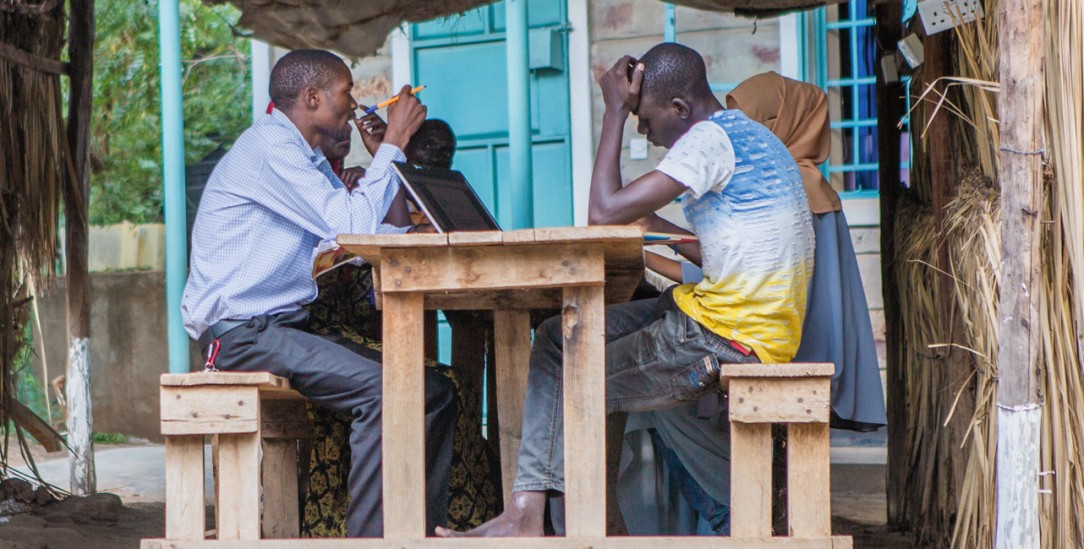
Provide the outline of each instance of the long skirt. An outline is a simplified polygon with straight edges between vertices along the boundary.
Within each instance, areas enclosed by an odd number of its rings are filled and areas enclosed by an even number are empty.
[[[844,215],[842,211],[814,215],[814,228],[816,242],[814,271],[800,345],[794,362],[830,362],[836,365],[831,385],[832,427],[863,431],[872,430],[887,423],[879,365],[867,304],[849,227]]]
[[[449,484],[448,526],[458,531],[475,527],[499,514],[501,504],[494,480],[499,473],[496,455],[481,434],[480,406],[474,388],[460,380],[452,368],[427,360],[425,366],[436,369],[455,384],[459,410],[453,437],[453,453]],[[310,403],[309,415],[314,425],[314,440],[308,463],[308,483],[303,489],[302,537],[346,537],[345,517],[348,499],[347,480],[351,463],[349,439],[350,417]],[[380,312],[371,303],[371,266],[344,265],[318,278],[319,298],[305,308],[310,314],[308,330],[314,333],[340,336],[376,350],[381,350]]]

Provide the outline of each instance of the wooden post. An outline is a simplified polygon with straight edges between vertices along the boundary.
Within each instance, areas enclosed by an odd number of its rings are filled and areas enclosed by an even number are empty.
[[[1040,342],[1039,338],[1040,246],[1040,198],[1042,183],[1043,20],[1040,0],[1001,0],[998,15],[1000,90],[999,100],[1000,138],[1000,165],[1002,253],[999,304],[997,487],[997,512],[995,542],[997,548],[1039,548],[1038,484],[1041,410],[1037,395]]]
[[[93,47],[95,32],[93,0],[71,0],[69,15],[70,97],[67,124],[67,134],[72,179],[63,192],[66,222],[67,286],[69,357],[66,384],[68,444],[71,449],[71,490],[73,494],[88,494],[97,491],[93,456],[89,350],[90,325],[88,253],[89,154],[88,149],[92,103]]]
[[[902,114],[904,87],[898,82],[886,82],[877,62],[878,84],[876,95],[878,123],[877,129],[879,169],[880,243],[883,304],[884,304],[887,378],[886,401],[888,421],[887,484],[887,516],[890,527],[898,529],[903,526],[903,501],[908,470],[898,465],[906,462],[904,443],[906,435],[905,393],[902,378],[902,319],[898,296],[895,257],[895,213],[900,194],[900,150],[901,138],[897,123]],[[902,4],[896,1],[880,3],[875,6],[877,58],[895,53],[898,41],[902,38]]]

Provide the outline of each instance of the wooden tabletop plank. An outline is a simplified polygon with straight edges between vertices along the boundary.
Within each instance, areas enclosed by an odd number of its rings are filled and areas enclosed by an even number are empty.
[[[447,234],[448,240],[448,244],[452,246],[475,245],[499,245],[503,243],[503,233],[500,231],[460,231],[458,232],[452,232]]]
[[[448,234],[375,234],[361,235],[341,234],[336,237],[337,243],[344,248],[374,264],[379,263],[381,250],[386,247],[440,247],[448,245]]]
[[[536,241],[535,229],[519,229],[521,230],[507,231],[503,232],[502,236],[503,242],[507,245],[527,243]]]

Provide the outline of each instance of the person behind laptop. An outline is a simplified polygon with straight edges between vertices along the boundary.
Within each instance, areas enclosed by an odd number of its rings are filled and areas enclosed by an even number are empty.
[[[404,152],[409,162],[428,167],[434,167],[444,169],[451,169],[457,142],[456,136],[449,125],[442,119],[426,119],[405,148]],[[430,222],[422,211],[409,201],[411,222],[417,225],[427,224]]]
[[[704,281],[672,288],[658,298],[610,306],[606,310],[606,400],[608,413],[674,408],[718,389],[719,363],[787,362],[798,347],[813,259],[813,232],[798,167],[784,145],[768,129],[736,111],[727,111],[709,89],[704,61],[695,50],[669,42],[652,47],[638,62],[626,55],[598,80],[606,107],[590,190],[589,219],[592,224],[639,223],[654,231],[683,232],[654,213],[681,196],[684,213],[700,243],[679,245],[681,254],[704,267]],[[547,496],[564,492],[563,410],[560,396],[563,339],[560,316],[546,320],[534,334],[522,437],[512,500],[502,515],[465,535],[490,536],[538,536],[543,534],[543,511]],[[638,130],[653,144],[671,149],[657,168],[623,186],[619,163],[623,128],[630,113],[638,115]],[[728,468],[717,472],[719,485],[729,489]],[[437,535],[456,535],[440,527]],[[726,441],[719,441],[719,451],[725,451]]]
[[[498,467],[480,430],[481,418],[476,385],[464,382],[464,372],[427,358],[425,366],[453,381],[456,390],[457,414],[453,438],[452,468],[432,473],[448,475],[448,506],[447,523],[464,528],[477,526],[496,515],[499,505],[497,489],[491,477]],[[346,536],[346,511],[349,506],[348,482],[350,469],[350,415],[309,403],[308,410],[313,427],[312,446],[308,463],[308,482],[303,486],[304,502],[300,534],[306,538],[333,538]],[[319,294],[316,300],[304,306],[309,315],[307,330],[322,335],[340,337],[376,350],[381,350],[381,314],[372,301],[372,265],[346,263],[318,277]],[[431,158],[447,158],[444,168],[449,166],[455,144],[454,136],[447,140],[447,125],[438,120],[426,119],[403,150],[409,162],[427,161]],[[357,166],[345,167],[342,161],[351,151],[350,133],[348,129],[324,152],[333,166],[340,165],[337,173],[347,187],[351,189],[364,174],[364,169]],[[386,131],[386,123],[374,114],[357,121],[362,135],[372,133],[379,137]],[[460,364],[453,349],[453,364]],[[449,311],[449,320],[458,313]],[[394,206],[385,221],[390,221]],[[371,155],[377,151],[374,147],[369,150]],[[408,220],[394,224],[410,224]]]
[[[207,370],[264,371],[287,378],[291,386],[316,403],[351,414],[351,471],[349,477],[350,504],[347,514],[348,536],[378,537],[383,533],[381,454],[382,370],[379,353],[344,340],[308,333],[304,305],[317,297],[317,287],[310,274],[316,245],[341,233],[403,233],[408,228],[382,224],[401,186],[389,163],[403,159],[402,148],[425,118],[426,108],[404,87],[395,106],[389,110],[388,126],[367,174],[353,190],[347,190],[322,153],[351,122],[357,105],[351,95],[352,75],[343,60],[322,50],[296,50],[283,56],[271,71],[269,91],[276,108],[245,131],[214,169],[204,192],[193,230],[190,275],[181,305],[185,328],[207,354]],[[428,473],[449,468],[455,407],[451,383],[427,370],[425,396]],[[445,475],[431,475],[426,487],[430,524],[443,520],[447,502]]]

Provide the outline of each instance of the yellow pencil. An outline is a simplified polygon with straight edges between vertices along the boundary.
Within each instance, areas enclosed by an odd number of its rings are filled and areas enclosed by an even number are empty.
[[[368,115],[380,109],[395,103],[399,100],[399,96],[397,95],[391,98],[390,98],[364,110],[363,116]],[[409,92],[413,95],[426,88],[425,84],[414,88]]]

